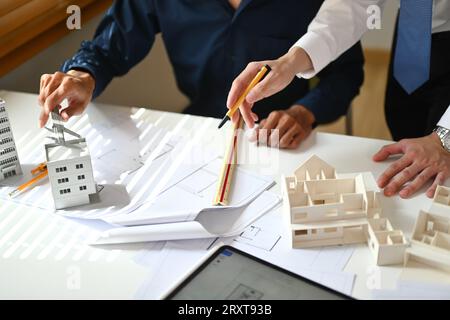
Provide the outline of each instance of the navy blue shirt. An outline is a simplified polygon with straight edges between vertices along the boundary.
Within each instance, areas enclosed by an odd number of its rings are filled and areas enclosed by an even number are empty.
[[[96,80],[94,98],[100,94],[114,77],[124,75],[148,54],[154,42],[156,34],[161,33],[175,74],[178,87],[191,100],[184,112],[203,116],[222,117],[226,111],[226,99],[233,80],[251,61],[275,59],[281,56],[307,31],[307,27],[324,1],[317,0],[243,0],[238,9],[234,10],[227,0],[117,0],[104,16],[92,41],[83,41],[80,50],[62,66],[62,71],[66,72],[71,69],[82,69],[90,72]],[[303,105],[312,111],[318,123],[330,122],[345,114],[350,102],[358,93],[363,80],[363,57],[361,47],[358,43],[320,73],[320,83],[310,90],[308,81],[296,78],[285,90],[256,104],[254,110],[262,120],[273,110],[286,109],[295,104]]]

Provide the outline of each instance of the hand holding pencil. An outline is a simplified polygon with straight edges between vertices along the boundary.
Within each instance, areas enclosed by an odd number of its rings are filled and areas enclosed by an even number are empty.
[[[275,94],[283,89],[292,82],[296,74],[313,69],[313,65],[309,56],[304,49],[297,47],[292,47],[286,54],[275,60],[270,60],[254,62],[249,63],[239,76],[234,80],[228,96],[227,103],[228,108],[232,109],[239,97],[245,96],[243,102],[238,106],[246,124],[249,128],[253,128],[254,124],[258,119],[257,115],[251,111],[253,104],[263,99]],[[270,75],[262,79],[253,87],[248,91],[245,89],[252,79],[263,67],[270,65]]]
[[[243,91],[238,99],[230,104],[230,97],[228,100],[227,105],[229,110],[219,125],[219,130],[228,120],[232,119],[235,124],[238,119],[236,111],[240,108],[244,108],[250,110],[251,108],[246,100],[247,94],[270,72],[271,68],[267,65],[263,65],[255,76],[248,85]],[[242,113],[243,117],[247,125],[253,124],[254,121],[257,121],[257,114],[251,113],[253,121],[252,123],[248,118],[248,113]],[[250,128],[253,126],[251,125]]]

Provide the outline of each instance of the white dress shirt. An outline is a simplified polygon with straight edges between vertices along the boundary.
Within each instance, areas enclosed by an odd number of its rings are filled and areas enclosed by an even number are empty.
[[[369,17],[367,10],[370,5],[377,5],[383,8],[385,4],[386,0],[325,0],[316,16],[308,27],[308,32],[296,42],[295,46],[301,47],[308,53],[313,65],[313,70],[298,74],[298,76],[308,79],[313,77],[331,62],[336,59],[358,41],[368,29],[367,25],[367,21]],[[433,33],[446,31],[450,31],[450,0],[433,0],[433,16],[432,27]],[[450,129],[450,106],[437,124]]]

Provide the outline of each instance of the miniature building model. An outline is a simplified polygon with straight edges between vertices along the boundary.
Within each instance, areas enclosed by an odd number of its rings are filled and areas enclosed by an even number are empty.
[[[52,112],[53,124],[53,130],[55,143],[45,145],[48,174],[52,190],[52,193],[56,209],[61,209],[69,207],[87,204],[91,203],[91,196],[97,193],[97,187],[94,180],[90,154],[87,145],[86,140],[75,133],[65,128],[62,124],[58,114]],[[73,136],[78,138],[67,142],[64,137],[65,132]]]
[[[405,266],[411,260],[413,260],[448,271],[450,271],[450,189],[442,186],[438,186],[430,210],[432,213],[421,211],[420,212],[416,221],[411,240],[411,247],[406,251],[405,260]]]
[[[6,110],[6,104],[4,100],[0,99],[0,181],[13,176],[21,174],[22,172],[18,157],[17,150],[14,140],[13,135],[8,116]]]
[[[302,248],[332,245],[337,245],[368,242],[379,265],[388,264],[402,263],[407,244],[402,232],[398,230],[394,230],[388,220],[380,218],[381,210],[378,199],[378,188],[372,188],[375,184],[371,173],[362,173],[350,178],[342,178],[337,175],[334,168],[316,156],[312,156],[296,170],[294,176],[282,178],[283,184],[284,210],[290,218],[292,233],[292,244],[294,248]]]
[[[376,260],[376,264],[380,266],[383,265],[402,264],[404,260],[404,257],[408,244],[402,231],[400,230],[394,230],[389,220],[385,218],[379,218],[377,219],[368,219],[368,245],[372,253]]]

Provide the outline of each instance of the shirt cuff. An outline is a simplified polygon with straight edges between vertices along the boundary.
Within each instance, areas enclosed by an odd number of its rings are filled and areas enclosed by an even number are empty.
[[[447,129],[450,129],[450,106],[449,106],[444,114],[441,118],[437,125],[443,127]]]
[[[292,47],[300,47],[304,49],[309,56],[311,60],[313,65],[313,69],[305,72],[298,73],[297,77],[306,79],[310,79],[317,75],[317,74],[331,62],[331,57],[330,50],[326,42],[318,35],[312,32],[308,32],[298,40]]]

